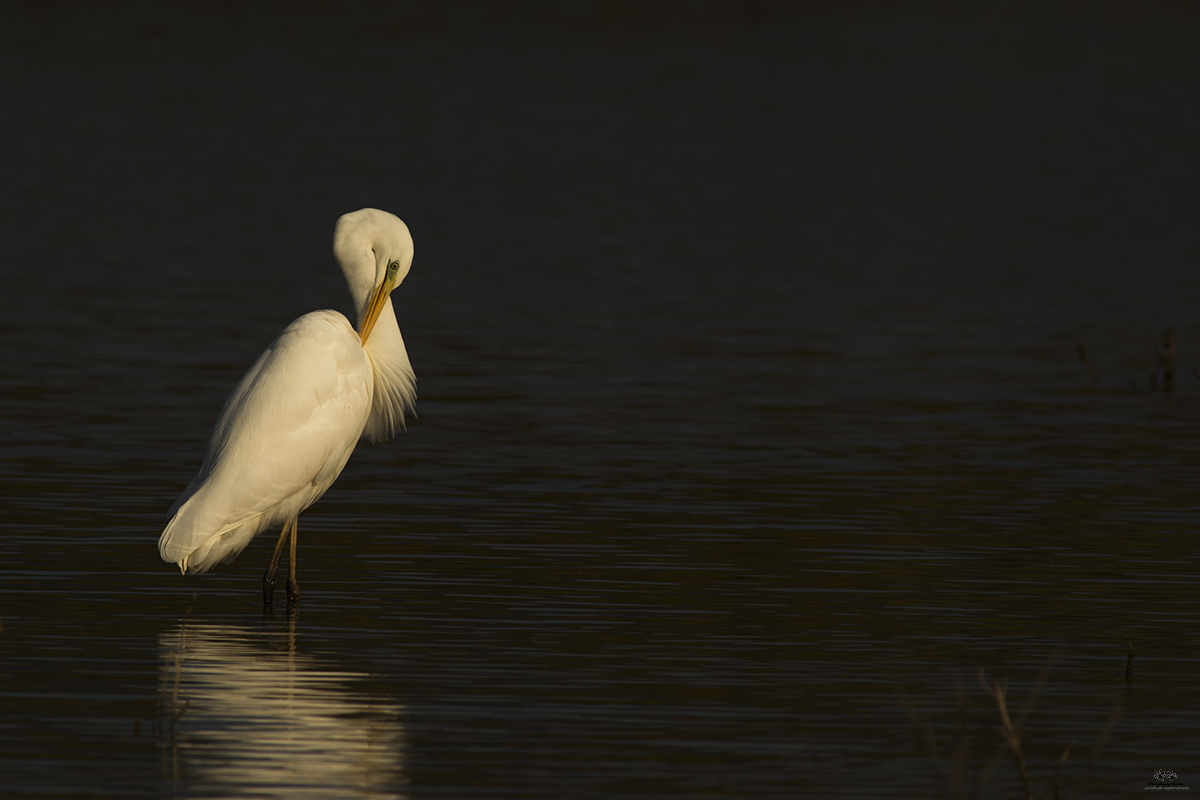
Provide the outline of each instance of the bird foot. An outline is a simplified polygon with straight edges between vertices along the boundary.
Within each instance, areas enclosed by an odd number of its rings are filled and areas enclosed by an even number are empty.
[[[264,575],[262,587],[263,593],[263,601],[264,607],[270,607],[273,603],[273,595],[277,581],[275,576],[272,571],[268,569]],[[289,599],[291,594],[289,587]]]

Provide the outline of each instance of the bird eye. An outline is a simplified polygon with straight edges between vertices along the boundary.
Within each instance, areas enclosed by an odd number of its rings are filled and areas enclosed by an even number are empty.
[[[399,261],[395,260],[390,263],[388,267],[389,271],[394,273],[394,272],[398,271],[399,265]]]

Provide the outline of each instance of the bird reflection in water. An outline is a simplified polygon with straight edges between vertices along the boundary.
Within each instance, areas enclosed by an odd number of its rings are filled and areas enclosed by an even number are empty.
[[[317,658],[295,652],[295,618],[290,618],[282,630],[266,632],[221,625],[183,622],[175,629],[160,635],[161,668],[158,730],[163,762],[163,776],[169,796],[208,797],[251,796],[265,798],[403,798],[407,778],[404,763],[405,741],[400,703],[368,697],[349,688],[369,675],[328,669]]]

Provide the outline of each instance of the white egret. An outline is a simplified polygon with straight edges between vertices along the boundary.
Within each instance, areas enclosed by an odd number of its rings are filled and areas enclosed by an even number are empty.
[[[287,591],[289,602],[296,603],[297,516],[323,495],[344,468],[360,437],[373,442],[389,439],[404,424],[404,411],[415,403],[415,380],[389,295],[409,272],[414,247],[407,226],[393,214],[375,209],[363,209],[340,217],[334,233],[334,253],[344,274],[357,311],[357,332],[344,315],[332,310],[314,311],[295,320],[273,341],[233,389],[216,423],[199,471],[171,509],[172,518],[158,540],[163,560],[176,563],[184,574],[204,573],[218,564],[231,562],[259,532],[282,524],[282,531],[263,581],[264,603],[271,604],[279,559],[290,540]]]

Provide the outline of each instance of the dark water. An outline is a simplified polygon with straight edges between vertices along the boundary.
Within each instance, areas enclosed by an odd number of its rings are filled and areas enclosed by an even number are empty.
[[[1200,158],[1200,21],[1183,6],[1142,4],[1057,12],[1000,4],[985,12],[723,5],[651,6],[595,3],[551,7],[380,5],[354,10],[28,8],[0,24],[0,182],[0,794],[4,797],[870,797],[1019,796],[1020,781],[977,673],[1006,684],[1033,789],[1083,797],[1138,797],[1159,768],[1200,789],[1198,482],[1200,478]],[[337,215],[370,204],[402,215],[417,240],[413,273],[394,296],[420,387],[419,416],[396,442],[358,451],[334,488],[300,520],[302,608],[263,618],[257,586],[271,543],[257,540],[235,563],[201,578],[181,578],[155,551],[167,510],[198,465],[211,424],[238,376],[287,321],[314,308],[350,306],[329,249]],[[1168,325],[1177,333],[1177,377],[1167,392],[1159,351]],[[1076,354],[1082,336],[1095,381]]]

